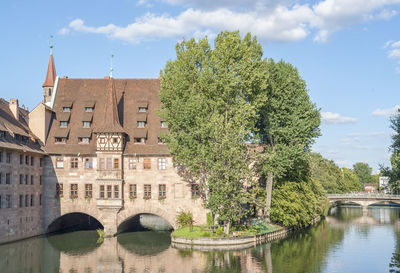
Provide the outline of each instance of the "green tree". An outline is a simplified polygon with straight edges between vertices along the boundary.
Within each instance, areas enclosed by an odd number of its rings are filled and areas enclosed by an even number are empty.
[[[318,181],[322,186],[327,193],[342,193],[347,192],[346,185],[341,169],[331,160],[324,158],[318,153],[311,153],[309,158],[311,174],[312,178]]]
[[[345,185],[346,191],[344,192],[359,192],[363,190],[363,187],[358,177],[353,170],[343,167],[342,170],[344,182],[346,186]]]
[[[255,38],[248,34],[242,39],[238,32],[222,32],[215,38],[213,50],[206,38],[195,41],[194,39],[184,40],[176,45],[176,59],[168,61],[165,67],[161,72],[161,86],[160,97],[162,104],[160,115],[165,118],[168,125],[170,134],[164,136],[170,152],[175,157],[175,163],[184,169],[189,182],[198,181],[205,193],[205,204],[214,215],[218,215],[218,220],[224,221],[225,232],[229,234],[229,228],[232,221],[237,221],[247,213],[243,205],[249,202],[245,188],[253,183],[254,172],[250,164],[255,161],[253,149],[249,149],[248,143],[254,139],[254,126],[257,119],[257,112],[264,97],[259,95],[260,91],[265,89],[266,85],[265,79],[267,75],[262,58],[262,48]]]
[[[353,165],[353,167],[354,171],[359,178],[361,183],[371,183],[372,181],[372,175],[371,177],[372,168],[367,164],[369,163],[358,162]]]
[[[390,186],[393,193],[400,194],[400,108],[395,115],[390,118],[390,124],[391,122],[390,128],[394,130],[395,133],[392,136],[392,143],[389,149],[392,153],[390,161],[391,161],[391,168],[382,166],[379,167],[383,176],[388,176],[390,179]]]
[[[272,198],[272,192],[274,179],[284,179],[292,181],[302,181],[308,174],[309,169],[307,160],[310,147],[316,137],[320,135],[319,124],[320,126],[320,114],[314,103],[312,103],[309,97],[305,82],[300,76],[296,68],[290,64],[283,61],[275,62],[271,59],[266,62],[266,68],[268,72],[268,76],[266,84],[266,89],[263,89],[264,100],[259,112],[259,118],[257,123],[257,127],[261,142],[265,147],[261,160],[260,168],[262,174],[266,176],[266,216],[269,220]]]

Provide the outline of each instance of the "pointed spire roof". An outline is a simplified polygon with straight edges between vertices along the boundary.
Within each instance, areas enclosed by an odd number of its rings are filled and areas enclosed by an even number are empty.
[[[55,82],[56,78],[56,74],[54,60],[52,53],[50,53],[46,77],[42,87],[54,87]]]
[[[108,86],[106,92],[106,96],[104,112],[104,117],[102,121],[102,125],[98,127],[95,131],[97,133],[103,132],[104,133],[125,133],[125,131],[121,125],[119,119],[117,104],[116,96],[116,92],[114,80],[111,76],[108,80]]]

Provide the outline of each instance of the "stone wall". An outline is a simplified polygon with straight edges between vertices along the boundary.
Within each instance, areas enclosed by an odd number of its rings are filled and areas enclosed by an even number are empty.
[[[43,158],[43,154],[29,153],[22,151],[7,149],[0,149],[1,156],[0,169],[1,178],[0,191],[1,200],[0,217],[0,243],[8,242],[38,235],[43,233],[42,222],[43,199],[42,195],[43,191],[43,186],[40,182],[43,177],[43,169],[40,165],[40,158]],[[7,154],[11,154],[10,162],[8,162]],[[10,174],[10,180],[8,185],[7,174]],[[22,196],[22,204],[20,204],[20,196]],[[20,162],[20,156],[22,156],[22,165]],[[26,158],[28,158],[28,164],[26,164]],[[30,164],[33,157],[33,165]],[[20,175],[22,175],[22,181],[20,181]],[[33,185],[31,179],[33,176]],[[33,197],[33,203],[30,202]],[[10,196],[10,201],[7,200]]]

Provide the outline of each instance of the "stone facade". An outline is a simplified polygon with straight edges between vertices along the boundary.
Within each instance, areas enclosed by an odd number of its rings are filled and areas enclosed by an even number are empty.
[[[55,76],[54,56],[50,55],[48,69],[43,87],[44,99],[31,113],[19,108],[17,100],[11,100],[7,116],[23,114],[23,125],[26,137],[34,139],[37,145],[29,150],[16,148],[9,142],[0,147],[3,157],[0,167],[2,178],[0,193],[2,200],[0,212],[0,243],[24,238],[52,231],[52,223],[66,215],[77,213],[93,217],[104,227],[106,236],[112,236],[123,230],[122,224],[141,214],[152,214],[164,218],[172,227],[176,228],[176,216],[181,210],[192,211],[196,224],[206,224],[206,211],[202,205],[197,188],[185,181],[180,175],[166,146],[161,141],[161,135],[168,132],[167,125],[157,114],[160,104],[158,96],[160,79],[115,79],[108,77],[101,79],[60,79]],[[34,177],[34,184],[19,183],[19,176]],[[32,205],[25,206],[25,196],[33,199]],[[4,162],[8,152],[12,154],[12,162]],[[34,165],[26,165],[24,160],[34,158]],[[8,173],[12,176],[10,184],[4,182]],[[19,207],[19,196],[24,204]],[[0,112],[0,130],[3,116]],[[23,164],[19,164],[20,155],[23,159]],[[10,199],[10,208],[6,208]]]

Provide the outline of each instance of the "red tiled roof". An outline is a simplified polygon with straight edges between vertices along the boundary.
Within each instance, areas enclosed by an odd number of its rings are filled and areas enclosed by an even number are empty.
[[[45,80],[42,86],[43,87],[54,87],[56,77],[56,73],[53,56],[54,55],[50,54],[48,66]]]

